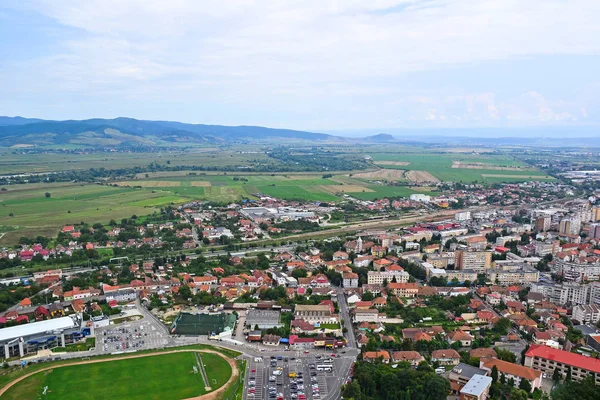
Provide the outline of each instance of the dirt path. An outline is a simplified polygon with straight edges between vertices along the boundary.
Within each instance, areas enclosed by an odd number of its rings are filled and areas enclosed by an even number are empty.
[[[232,359],[216,351],[210,350],[201,350],[188,349],[184,350],[174,350],[149,354],[143,354],[128,356],[123,356],[112,358],[74,362],[58,365],[46,367],[24,375],[8,383],[7,385],[0,389],[0,397],[10,388],[19,382],[29,377],[38,373],[58,368],[77,365],[107,362],[119,360],[137,358],[157,356],[166,354],[186,352],[212,353],[220,356],[228,362],[232,369],[232,374],[229,380],[220,388],[210,393],[191,398],[185,400],[214,400],[219,398],[219,395],[226,391],[230,384],[235,381],[239,375],[239,371],[236,362]]]

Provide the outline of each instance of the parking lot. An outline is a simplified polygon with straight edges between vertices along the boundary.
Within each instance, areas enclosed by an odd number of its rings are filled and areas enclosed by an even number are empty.
[[[249,360],[244,394],[244,398],[250,400],[264,399],[269,400],[286,400],[291,399],[296,400],[324,400],[334,387],[339,386],[341,382],[338,378],[338,368],[350,365],[353,360],[339,353],[326,353],[316,354],[312,352],[286,352],[281,354],[258,357],[254,357]]]
[[[169,344],[172,340],[163,329],[150,320],[144,319],[139,321],[129,322],[96,329],[96,352],[101,354],[109,353],[133,351],[163,347]]]

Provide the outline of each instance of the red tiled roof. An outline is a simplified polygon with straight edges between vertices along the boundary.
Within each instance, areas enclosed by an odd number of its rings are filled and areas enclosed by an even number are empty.
[[[384,359],[389,359],[390,357],[389,352],[385,350],[382,350],[378,351],[365,352],[362,357],[365,359],[376,359],[380,357]]]
[[[541,372],[528,367],[523,366],[505,361],[496,359],[490,359],[483,364],[484,368],[492,370],[495,365],[499,372],[508,374],[522,378],[524,378],[531,381],[541,376]]]
[[[460,359],[460,355],[456,350],[452,349],[443,349],[441,350],[434,350],[432,353],[432,359],[444,359],[448,358],[455,359]]]
[[[524,355],[528,357],[538,357],[551,360],[597,373],[600,373],[600,360],[588,357],[562,350],[554,349],[544,345],[531,345],[529,349]]]

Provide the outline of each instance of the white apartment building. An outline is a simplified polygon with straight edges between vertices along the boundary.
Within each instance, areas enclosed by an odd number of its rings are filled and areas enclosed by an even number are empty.
[[[487,270],[486,273],[489,281],[500,284],[500,285],[504,286],[534,283],[539,281],[539,271],[533,268],[526,268],[515,270],[505,270],[496,268]]]
[[[566,262],[566,261],[557,260],[556,265],[558,272],[564,277],[565,281],[578,283],[596,281],[600,280],[600,264],[589,264],[585,263],[583,264]]]
[[[573,217],[571,218],[564,218],[560,221],[559,226],[559,233],[563,234],[576,235],[580,234],[581,228],[581,220],[577,217]]]
[[[369,271],[367,275],[368,284],[375,284],[382,285],[385,279],[389,283],[393,281],[394,277],[398,283],[404,283],[408,282],[409,274],[405,271]]]
[[[541,257],[543,257],[554,252],[555,248],[555,247],[554,243],[548,243],[539,241],[535,241],[534,243],[535,247],[535,255]]]
[[[446,277],[450,283],[455,277],[459,282],[464,282],[468,280],[472,282],[477,281],[477,271],[465,269],[461,270],[446,270]]]
[[[600,320],[600,308],[594,304],[589,305],[578,305],[574,307],[572,313],[573,319],[577,320],[582,324],[597,324]]]
[[[532,284],[531,291],[541,293],[548,298],[548,300],[556,304],[564,305],[568,303],[576,305],[579,304],[588,304],[590,297],[590,293],[591,285],[582,285],[573,283],[553,284],[542,284],[538,283],[536,284]]]

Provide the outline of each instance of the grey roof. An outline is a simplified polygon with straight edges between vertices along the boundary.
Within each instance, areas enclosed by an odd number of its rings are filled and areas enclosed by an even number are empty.
[[[475,374],[460,391],[461,394],[468,394],[473,395],[478,397],[490,386],[492,382],[492,378],[484,375]]]
[[[246,318],[246,324],[250,324],[254,325],[254,324],[259,322],[266,323],[278,323],[280,320],[280,310],[250,309],[247,313]]]
[[[486,375],[487,371],[471,365],[467,364],[461,362],[452,369],[452,373],[453,372],[465,377],[471,378],[475,375],[478,374],[482,375]]]

